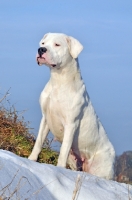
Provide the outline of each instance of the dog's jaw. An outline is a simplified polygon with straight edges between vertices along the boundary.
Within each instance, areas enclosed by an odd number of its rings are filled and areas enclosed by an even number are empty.
[[[48,63],[44,57],[37,56],[37,60],[36,58],[37,62],[37,64],[40,66],[44,64],[45,65],[50,66],[48,67],[53,67],[53,68],[57,66],[56,64],[52,64]]]

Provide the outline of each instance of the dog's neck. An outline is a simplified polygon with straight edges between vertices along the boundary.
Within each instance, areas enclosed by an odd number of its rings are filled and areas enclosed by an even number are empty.
[[[74,82],[76,80],[82,80],[80,71],[79,66],[78,59],[72,59],[70,63],[69,63],[63,67],[58,69],[56,68],[51,69],[51,76],[50,80],[53,86],[58,86],[71,84],[71,82]]]

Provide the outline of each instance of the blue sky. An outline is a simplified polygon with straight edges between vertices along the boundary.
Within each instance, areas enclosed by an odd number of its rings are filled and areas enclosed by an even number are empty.
[[[43,35],[48,32],[61,32],[72,36],[78,39],[83,44],[84,49],[80,55],[79,60],[82,76],[86,84],[87,89],[97,114],[104,126],[110,139],[116,150],[117,154],[121,154],[123,151],[132,150],[132,75],[132,0],[95,0],[91,1],[83,0],[69,0],[65,1],[59,0],[37,1],[1,0],[0,5],[0,92],[1,97],[11,86],[9,99],[19,111],[23,110],[27,110],[24,115],[26,120],[30,121],[31,127],[35,128],[34,133],[37,134],[41,115],[40,109],[38,101],[40,93],[50,76],[49,69],[45,66],[39,67],[34,59],[38,48],[38,44]]]

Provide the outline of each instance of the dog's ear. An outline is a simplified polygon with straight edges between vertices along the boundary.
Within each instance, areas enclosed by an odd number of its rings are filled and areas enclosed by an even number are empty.
[[[48,33],[44,35],[43,38],[44,40],[48,35],[50,33]]]
[[[77,58],[80,53],[83,49],[83,47],[81,43],[76,39],[70,36],[68,36],[67,39],[68,44],[71,56],[74,58]]]
[[[48,36],[49,33],[47,33],[47,35],[46,33],[40,41],[39,44],[41,47],[41,43],[42,44],[44,39]]]

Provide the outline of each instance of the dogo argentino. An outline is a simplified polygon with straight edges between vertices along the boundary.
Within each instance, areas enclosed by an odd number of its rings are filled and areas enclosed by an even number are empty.
[[[49,81],[42,92],[40,98],[40,102],[42,113],[42,118],[36,142],[29,159],[36,161],[40,152],[47,134],[51,131],[57,140],[62,143],[57,166],[66,167],[67,162],[73,170],[82,170],[100,177],[103,177],[107,179],[113,179],[114,171],[115,151],[107,136],[105,131],[100,121],[95,112],[90,99],[86,90],[86,88],[81,76],[78,60],[77,58],[83,48],[79,41],[72,37],[59,33],[49,33],[44,36],[40,42],[40,48],[38,49],[37,62],[40,65],[46,65],[50,68],[51,76]]]

